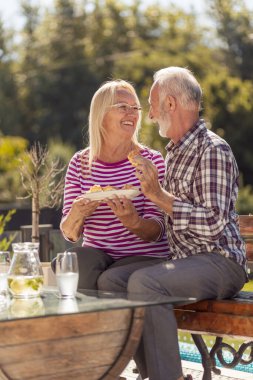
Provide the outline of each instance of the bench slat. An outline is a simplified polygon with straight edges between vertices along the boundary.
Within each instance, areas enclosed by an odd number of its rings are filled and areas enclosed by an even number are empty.
[[[244,316],[231,314],[200,312],[196,312],[185,310],[175,310],[175,313],[178,324],[178,328],[183,330],[192,331],[200,333],[206,332],[219,336],[224,335],[253,338],[253,316]]]
[[[197,303],[183,306],[180,307],[181,310],[215,313],[220,313],[237,315],[246,316],[253,316],[253,300],[239,299],[234,299],[230,300],[209,300],[201,301]],[[206,325],[208,326],[208,321]]]

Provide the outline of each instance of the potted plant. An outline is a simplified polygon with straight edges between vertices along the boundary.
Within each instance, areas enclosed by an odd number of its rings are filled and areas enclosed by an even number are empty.
[[[63,195],[64,185],[64,172],[65,166],[61,165],[59,159],[52,159],[50,156],[49,150],[38,142],[35,142],[20,161],[20,172],[22,184],[26,194],[22,199],[31,198],[32,219],[31,234],[32,242],[40,242],[40,212],[41,208],[46,207],[52,208],[60,206]]]

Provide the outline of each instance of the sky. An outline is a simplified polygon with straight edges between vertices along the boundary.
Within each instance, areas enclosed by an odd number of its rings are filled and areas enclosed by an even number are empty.
[[[20,15],[20,0],[0,0],[0,13],[3,19],[5,26],[14,28],[18,30],[22,24],[22,19]],[[197,15],[201,17],[201,19],[207,20],[207,17],[205,13],[207,5],[207,0],[143,0],[143,4],[155,3],[157,2],[165,6],[171,3],[176,4],[184,9],[184,10],[189,11],[193,9]],[[31,0],[32,4],[38,5],[43,8],[50,8],[54,2],[54,0]],[[244,0],[248,8],[253,12],[253,0]],[[129,0],[123,0],[127,3]]]
[[[9,27],[10,26],[18,29],[22,22],[19,9],[20,0],[0,0],[0,13],[2,16],[5,25]],[[192,6],[196,10],[198,14],[203,14],[205,7],[205,0],[180,0],[179,5],[186,10],[190,10]],[[32,0],[32,4],[39,5],[44,8],[50,7],[54,2],[54,0]],[[164,5],[169,3],[169,0],[143,0],[144,5],[145,4],[158,2]],[[174,3],[177,4],[178,2],[174,0]],[[248,0],[251,1],[253,0]]]

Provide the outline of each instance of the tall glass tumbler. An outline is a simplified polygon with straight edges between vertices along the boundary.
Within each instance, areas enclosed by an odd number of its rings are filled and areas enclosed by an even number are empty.
[[[79,274],[77,254],[74,252],[69,252],[65,251],[67,252],[57,254],[56,263],[56,277],[57,285],[59,292],[59,297],[64,299],[65,298],[75,298],[78,285]]]
[[[10,266],[10,253],[7,251],[0,251],[0,310],[5,307],[7,303],[8,287],[7,279],[8,273]]]

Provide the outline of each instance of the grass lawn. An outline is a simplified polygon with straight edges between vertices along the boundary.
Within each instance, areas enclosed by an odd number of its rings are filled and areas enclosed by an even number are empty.
[[[252,291],[253,293],[253,280],[251,280],[247,283],[246,283],[242,290],[247,291]]]

